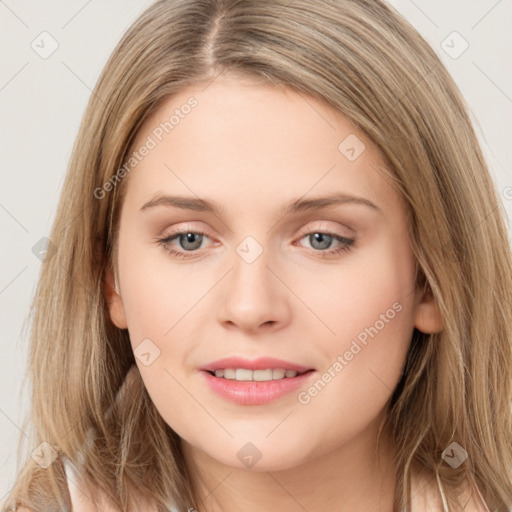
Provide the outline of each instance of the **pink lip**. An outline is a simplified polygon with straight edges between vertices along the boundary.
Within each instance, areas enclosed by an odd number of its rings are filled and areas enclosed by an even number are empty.
[[[205,376],[207,382],[211,389],[222,397],[241,405],[263,405],[279,398],[298,389],[315,371],[309,371],[295,377],[285,378],[279,380],[265,381],[239,381],[215,377],[207,371],[200,372]]]
[[[263,405],[291,393],[301,387],[314,371],[313,369],[274,358],[263,357],[252,361],[235,357],[218,360],[201,368],[202,373],[211,389],[224,398],[241,405]],[[210,373],[216,370],[226,368],[243,368],[255,370],[261,369],[278,368],[297,371],[299,375],[278,380],[266,381],[238,381],[230,379],[218,378]]]
[[[287,370],[293,370],[302,373],[311,369],[307,367],[271,357],[262,357],[255,360],[250,360],[238,357],[228,357],[213,362],[203,366],[199,369],[213,372],[218,369],[233,368],[242,368],[254,370],[262,370],[272,368],[272,369],[279,368]]]

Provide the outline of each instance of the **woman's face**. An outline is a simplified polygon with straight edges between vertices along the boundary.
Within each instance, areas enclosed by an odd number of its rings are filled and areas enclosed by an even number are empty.
[[[401,374],[414,327],[429,333],[441,328],[433,301],[414,290],[415,261],[408,239],[406,218],[401,199],[379,168],[384,163],[374,145],[344,117],[313,98],[263,85],[218,78],[212,84],[189,87],[160,106],[142,126],[132,149],[139,155],[130,173],[121,214],[118,252],[119,292],[109,297],[111,318],[118,327],[127,329],[145,387],[161,415],[195,453],[233,467],[277,470],[297,465],[367,436],[372,436]]]

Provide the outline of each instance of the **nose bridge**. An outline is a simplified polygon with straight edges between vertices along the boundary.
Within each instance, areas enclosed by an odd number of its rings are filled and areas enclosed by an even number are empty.
[[[272,275],[268,267],[271,265],[270,258],[271,255],[267,244],[260,243],[254,236],[248,234],[235,248],[235,255],[233,259],[233,270],[231,278],[231,289],[237,294],[240,305],[245,301],[253,302],[254,300],[263,299],[267,294],[269,299],[272,294],[273,283],[271,283]]]
[[[222,291],[221,305],[219,309],[219,321],[224,323],[235,324],[246,330],[253,330],[261,326],[270,324],[279,325],[288,321],[289,311],[285,288],[274,275],[272,271],[271,252],[253,236],[246,236],[235,248],[235,253],[233,257],[233,267],[228,276]]]

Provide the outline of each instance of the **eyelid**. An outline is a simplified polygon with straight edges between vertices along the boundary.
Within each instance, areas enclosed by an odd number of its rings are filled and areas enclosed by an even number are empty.
[[[326,232],[343,238],[349,238],[355,236],[355,230],[344,224],[341,225],[350,232],[343,234],[340,230],[340,223],[335,221],[329,221],[325,220],[323,221],[313,221],[306,224],[299,231],[297,237],[302,237],[308,234],[318,231]],[[208,229],[193,226],[191,222],[183,222],[172,227],[172,229],[160,238],[165,238],[173,236],[173,235],[185,232],[191,232],[207,236],[211,241],[215,240],[215,237],[211,236]],[[335,228],[323,225],[328,222],[339,226]]]
[[[164,229],[163,232],[168,234],[161,236],[171,236],[175,234],[186,232],[200,233],[212,238],[208,233],[209,230],[202,227],[198,227],[193,225],[189,222],[182,222],[184,223],[179,223],[169,228]]]
[[[328,232],[344,238],[349,238],[355,236],[355,230],[351,228],[347,225],[332,221],[314,221],[307,224],[299,230],[300,236],[312,233],[317,231]],[[348,231],[348,233],[343,234],[340,225]],[[324,224],[328,222],[331,224],[336,224],[336,227],[332,227]]]
[[[355,230],[345,223],[341,223],[335,220],[329,220],[325,219],[323,220],[309,221],[304,224],[304,220],[299,221],[305,225],[299,229],[300,235],[308,234],[315,230],[322,230],[332,232],[334,232],[340,236],[348,237],[355,236]],[[194,222],[198,222],[203,225],[206,224],[202,221],[185,221],[175,225],[171,228],[161,230],[166,233],[167,229],[172,229],[166,236],[187,231],[199,233],[206,235],[211,239],[215,239],[209,233],[209,228],[197,227],[193,225]],[[345,234],[341,234],[339,230],[344,228],[349,232]],[[336,227],[325,226],[325,223],[335,224]]]

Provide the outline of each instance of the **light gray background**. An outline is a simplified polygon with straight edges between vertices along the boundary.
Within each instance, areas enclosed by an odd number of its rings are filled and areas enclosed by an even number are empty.
[[[29,389],[22,386],[28,346],[28,308],[34,294],[40,270],[40,261],[32,252],[33,245],[49,233],[72,147],[86,103],[103,66],[118,40],[135,18],[152,2],[148,0],[49,0],[42,2],[34,0],[0,0],[1,67],[0,74],[1,149],[0,154],[0,233],[2,242],[0,279],[0,504],[13,484],[16,471],[16,452],[21,423],[29,404]],[[512,60],[512,0],[391,0],[393,4],[432,45],[452,74],[469,104],[483,148],[509,219],[512,219]],[[45,60],[31,48],[32,43],[49,50],[50,38],[39,35],[46,30],[58,44],[56,51]],[[452,32],[457,31],[470,46],[458,58],[452,58],[463,49],[464,41]]]

